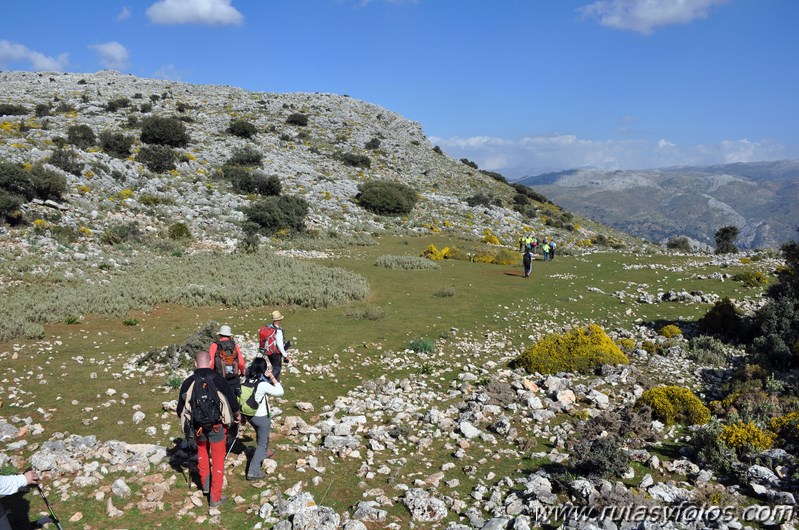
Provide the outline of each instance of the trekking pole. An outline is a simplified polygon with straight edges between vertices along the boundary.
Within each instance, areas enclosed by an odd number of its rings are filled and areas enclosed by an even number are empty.
[[[233,441],[228,449],[226,453],[225,459],[225,461],[235,445],[238,439],[240,430],[240,425],[237,421],[236,432],[236,434]]]
[[[46,522],[51,522],[55,524],[58,530],[63,530],[63,529],[58,518],[54,512],[48,500],[39,484],[34,484],[50,513],[50,521]],[[42,519],[39,520],[42,521]]]

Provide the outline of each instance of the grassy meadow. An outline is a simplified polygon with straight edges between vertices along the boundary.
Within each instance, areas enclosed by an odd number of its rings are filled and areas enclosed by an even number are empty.
[[[535,261],[531,278],[523,279],[521,264],[510,266],[443,260],[436,269],[377,267],[380,256],[417,257],[428,245],[469,247],[473,243],[433,236],[414,238],[384,237],[371,246],[355,246],[333,250],[315,264],[342,269],[322,282],[361,276],[368,285],[368,294],[353,300],[342,296],[330,305],[291,303],[260,305],[254,295],[241,304],[221,300],[213,305],[196,305],[173,295],[156,299],[152,308],[132,303],[125,312],[97,314],[77,306],[74,312],[85,317],[73,324],[43,320],[43,339],[19,339],[0,343],[0,359],[4,366],[1,397],[3,417],[28,417],[44,426],[44,434],[28,437],[28,445],[19,452],[26,458],[55,433],[94,434],[101,441],[112,439],[169,446],[180,433],[174,415],[163,411],[161,403],[177,398],[177,391],[167,384],[168,378],[186,375],[146,366],[129,375],[122,368],[133,357],[151,349],[179,342],[210,320],[231,326],[235,334],[248,334],[253,341],[273,308],[284,312],[286,333],[297,353],[293,370],[284,372],[285,397],[272,401],[288,416],[299,416],[312,425],[333,401],[368,381],[409,379],[414,386],[446,392],[461,371],[456,367],[470,364],[485,377],[506,366],[507,360],[547,332],[569,325],[596,322],[607,329],[628,328],[637,323],[693,321],[704,314],[711,305],[676,303],[638,304],[636,292],[699,290],[737,299],[758,296],[761,290],[728,280],[700,279],[696,276],[757,269],[757,262],[726,267],[710,265],[710,256],[639,255],[616,251],[577,255],[560,255],[552,262]],[[243,456],[234,454],[227,466],[227,496],[241,496],[243,502],[224,505],[221,517],[222,528],[242,528],[255,526],[262,491],[283,492],[300,481],[320,505],[332,506],[339,513],[354,507],[366,489],[380,488],[390,497],[397,494],[392,486],[426,478],[452,459],[447,437],[435,438],[422,459],[414,456],[415,445],[407,444],[408,454],[375,455],[376,460],[384,458],[394,472],[367,480],[356,475],[361,459],[341,459],[320,446],[315,452],[325,473],[301,470],[296,461],[309,453],[280,434],[280,416],[273,427],[272,441],[278,468],[259,489],[244,480]],[[132,502],[123,517],[112,522],[106,513],[105,503],[94,500],[92,488],[61,490],[58,482],[45,481],[44,490],[63,492],[48,497],[65,524],[75,512],[83,512],[83,519],[68,526],[72,528],[185,528],[193,522],[174,517],[192,491],[179,473],[169,470],[160,478],[174,481],[164,512],[139,513]],[[269,290],[257,282],[287,282],[295,290],[313,282],[319,268],[307,268],[289,278],[259,273],[246,263],[245,286],[229,279],[217,264],[206,272],[199,266],[192,274],[203,277],[207,289],[215,278],[229,290],[250,289],[268,297]],[[505,459],[503,440],[497,445],[474,448],[480,477],[489,471],[500,477],[540,465],[537,459]],[[453,473],[465,498],[475,483],[475,474],[459,471],[463,463],[457,462]],[[405,348],[417,338],[435,343],[431,353],[412,353]],[[409,515],[400,502],[388,508],[390,518],[405,526]],[[468,345],[485,341],[488,335],[499,345],[494,357]],[[311,402],[315,411],[306,414],[295,407],[296,402]],[[130,420],[136,409],[148,416],[137,426]],[[30,497],[32,519],[42,506],[40,500]],[[548,440],[537,440],[537,450],[549,450]],[[480,370],[487,360],[499,363],[495,369]],[[153,424],[159,433],[153,438],[143,431]],[[246,443],[253,445],[254,432],[244,430]],[[170,291],[180,285],[180,278],[168,280]],[[196,518],[207,511],[205,504],[192,512]],[[101,485],[107,489],[116,477],[111,475]],[[129,282],[146,281],[132,273]],[[628,294],[622,301],[614,293],[621,291]],[[125,506],[125,500],[115,499],[116,507]],[[423,407],[448,403],[419,403]]]

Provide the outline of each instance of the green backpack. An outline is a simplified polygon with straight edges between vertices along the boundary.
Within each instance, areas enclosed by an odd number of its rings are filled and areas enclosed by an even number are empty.
[[[248,416],[254,416],[260,404],[255,398],[255,390],[260,380],[252,379],[246,379],[241,385],[241,392],[238,397],[238,401],[241,407],[241,414]],[[262,398],[266,400],[266,395]],[[267,403],[267,411],[268,409],[268,401]]]

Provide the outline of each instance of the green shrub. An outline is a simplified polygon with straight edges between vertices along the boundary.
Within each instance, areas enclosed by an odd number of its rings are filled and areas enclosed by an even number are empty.
[[[517,357],[513,362],[514,367],[524,368],[528,373],[552,374],[559,372],[571,372],[592,373],[603,364],[629,364],[629,359],[613,342],[597,324],[591,324],[585,328],[577,328],[563,334],[550,334],[530,347]]]
[[[573,453],[572,468],[577,474],[597,478],[608,478],[619,477],[627,472],[630,461],[629,456],[622,448],[620,440],[614,436],[606,436],[589,439],[585,438],[575,446]]]
[[[378,306],[370,305],[362,310],[353,308],[349,308],[345,313],[345,317],[349,319],[374,321],[381,320],[386,317],[386,312]]]
[[[365,145],[365,148],[371,150],[375,150],[379,149],[381,143],[380,139],[376,138],[372,138],[372,139],[368,141]]]
[[[706,424],[710,419],[711,415],[709,409],[687,388],[676,386],[664,386],[645,390],[636,403],[636,407],[647,406],[651,408],[653,417],[668,425],[676,423],[687,424]]]
[[[456,294],[454,288],[450,287],[443,287],[434,292],[433,295],[437,297],[443,298],[452,297]]]
[[[482,206],[486,207],[495,206],[500,206],[503,204],[499,198],[492,196],[480,192],[476,194],[467,198],[466,203],[471,207]]]
[[[691,447],[694,452],[696,461],[701,465],[709,467],[719,474],[725,475],[731,472],[735,465],[739,462],[735,451],[727,445],[722,437],[723,425],[718,421],[714,420],[696,431],[693,435],[690,442]]]
[[[158,173],[162,173],[171,170],[176,169],[176,155],[173,149],[165,145],[156,145],[144,145],[136,155],[135,159],[147,167],[151,171]]]
[[[345,164],[353,167],[368,168],[371,166],[371,159],[365,155],[361,155],[353,153],[341,153],[336,157],[340,160]]]
[[[700,364],[717,366],[725,364],[727,359],[724,344],[719,340],[711,336],[701,335],[690,339],[690,348],[688,354],[688,358]]]
[[[409,344],[407,348],[417,353],[430,353],[434,351],[435,347],[435,343],[428,339],[422,338],[412,340]]]
[[[373,213],[380,215],[402,215],[411,212],[418,199],[417,192],[405,184],[385,181],[370,181],[359,185],[358,203],[364,208]]]
[[[279,196],[282,190],[282,185],[279,178],[275,175],[268,175],[261,171],[253,171],[241,166],[236,166],[226,165],[222,167],[222,174],[225,179],[230,182],[233,188],[237,193],[246,194],[254,193],[263,196]]]
[[[241,138],[249,139],[257,134],[257,129],[255,125],[243,119],[239,119],[231,122],[227,130],[228,133]]]
[[[105,109],[110,112],[115,112],[122,108],[126,108],[130,106],[130,101],[125,97],[121,97],[110,101],[106,103]]]
[[[672,338],[677,337],[682,335],[682,330],[677,326],[673,324],[669,324],[662,327],[659,331],[660,335],[666,338]]]
[[[135,326],[139,324],[139,320],[134,318],[128,318],[130,319],[125,319],[122,321],[123,325],[128,326]]]
[[[174,147],[185,147],[190,141],[190,137],[183,122],[173,117],[151,116],[142,119],[142,130],[140,138],[143,143]]]
[[[5,116],[24,115],[29,112],[27,108],[22,105],[14,104],[2,103],[0,106],[0,116]]]
[[[109,131],[103,131],[100,135],[100,145],[104,152],[117,158],[125,158],[130,156],[132,146],[134,142],[134,138],[123,133],[113,133]]]
[[[130,222],[120,222],[112,225],[104,231],[100,239],[103,244],[116,245],[123,243],[140,242],[142,238],[142,233],[138,225],[134,220]]]
[[[375,266],[392,269],[411,270],[437,270],[441,267],[432,261],[422,257],[410,256],[385,255],[380,257],[375,261]]]
[[[91,127],[85,124],[71,125],[67,130],[67,142],[78,147],[83,149],[91,147],[95,144],[96,136]]]
[[[676,237],[670,237],[666,244],[667,249],[677,250],[686,253],[691,253],[693,249],[688,238],[684,236]]]
[[[270,196],[258,200],[243,210],[248,220],[258,227],[258,232],[268,236],[281,232],[288,233],[302,233],[305,229],[304,221],[309,209],[308,203],[303,198],[295,196]]]
[[[226,163],[226,165],[252,167],[261,165],[263,156],[259,151],[249,146],[235,150],[234,151],[231,157]]]
[[[141,204],[145,206],[170,205],[174,205],[175,203],[174,199],[167,197],[162,197],[146,193],[144,193],[137,197],[137,201]]]
[[[66,172],[77,176],[81,176],[84,166],[84,164],[80,161],[78,153],[70,149],[56,149],[52,154],[47,161],[52,165]]]
[[[470,167],[476,170],[479,169],[479,165],[474,162],[466,158],[461,158],[460,161],[461,162],[469,167]]]
[[[433,151],[438,154],[441,155],[443,155],[443,151],[440,147],[440,146],[437,145],[433,147]]]
[[[66,191],[66,179],[58,173],[47,169],[41,164],[36,164],[28,172],[19,164],[8,162],[0,162],[0,189],[7,193],[9,197],[6,197],[6,210],[10,213],[18,208],[13,205],[17,202],[13,195],[27,201],[34,199],[50,199],[59,200]]]
[[[737,253],[738,249],[735,243],[740,231],[736,226],[726,226],[717,230],[714,236],[716,244],[715,254],[724,254]]]
[[[293,113],[287,118],[286,123],[291,125],[302,126],[307,126],[309,122],[308,116],[304,114],[300,113]]]
[[[39,117],[43,117],[51,115],[51,104],[37,104],[34,111],[35,116]]]
[[[20,209],[25,202],[24,197],[11,193],[0,188],[0,215],[6,223],[13,224],[17,224],[22,221],[22,213]]]
[[[734,340],[740,338],[743,325],[742,313],[729,298],[726,297],[715,303],[713,307],[699,320],[698,324],[701,333],[718,337],[725,339]]]
[[[142,103],[139,108],[140,112],[143,113],[148,113],[152,111],[153,105],[150,103]]]
[[[190,229],[187,224],[181,222],[177,222],[170,225],[168,232],[169,239],[176,240],[191,239],[192,235]]]
[[[767,275],[759,271],[745,271],[733,275],[732,280],[741,282],[746,286],[751,288],[768,285],[769,279]]]

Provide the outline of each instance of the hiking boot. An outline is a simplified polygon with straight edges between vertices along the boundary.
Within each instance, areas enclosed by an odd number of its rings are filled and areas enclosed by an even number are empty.
[[[207,494],[206,495],[210,493],[210,491],[211,475],[207,476],[203,483],[202,490],[203,494]]]
[[[220,506],[227,500],[227,496],[222,495],[218,501],[210,501],[209,503],[209,507],[211,508],[215,508]]]
[[[266,474],[265,474],[260,470],[255,470],[250,473],[246,473],[246,480],[250,481],[254,480],[258,480],[266,478]]]

